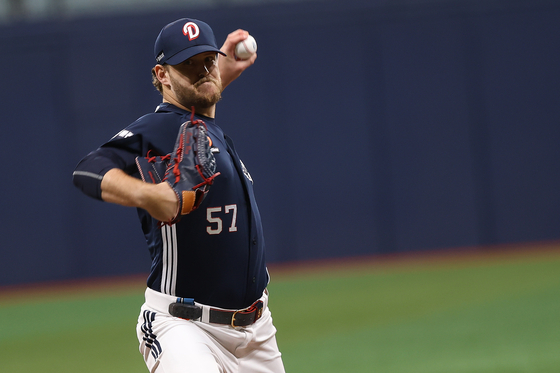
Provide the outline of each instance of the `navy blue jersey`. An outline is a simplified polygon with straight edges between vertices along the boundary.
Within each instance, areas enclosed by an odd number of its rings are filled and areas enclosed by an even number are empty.
[[[264,255],[265,246],[260,216],[253,192],[253,181],[235,150],[232,140],[215,124],[214,119],[195,115],[196,119],[201,119],[206,123],[212,143],[212,150],[216,159],[218,175],[201,205],[174,225],[160,227],[160,223],[154,219],[143,209],[137,210],[152,260],[148,286],[156,291],[184,298],[194,298],[197,302],[223,308],[240,309],[248,306],[261,297],[268,282],[268,275]],[[191,113],[180,109],[170,104],[159,105],[155,113],[145,115],[120,132],[115,137],[87,156],[79,163],[74,174],[74,183],[89,195],[100,199],[100,189],[88,187],[92,178],[100,180],[105,172],[113,168],[120,168],[132,175],[139,177],[134,161],[137,156],[145,156],[150,150],[152,155],[164,155],[172,152],[180,125],[190,119]]]

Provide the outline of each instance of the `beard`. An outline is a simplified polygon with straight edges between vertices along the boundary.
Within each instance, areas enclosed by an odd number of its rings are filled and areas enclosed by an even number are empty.
[[[176,98],[180,104],[187,108],[195,107],[195,109],[206,109],[214,105],[221,100],[222,85],[220,81],[211,76],[207,76],[201,79],[192,85],[187,85],[183,84],[171,76],[170,78],[172,85],[175,89]],[[211,85],[213,89],[209,89],[208,85]],[[202,85],[206,86],[202,89],[200,89]]]

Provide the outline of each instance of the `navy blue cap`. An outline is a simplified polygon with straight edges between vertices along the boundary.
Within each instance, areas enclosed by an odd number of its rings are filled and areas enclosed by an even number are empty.
[[[204,22],[193,19],[183,18],[169,24],[162,29],[156,40],[154,48],[154,54],[157,64],[163,64],[176,65],[198,54],[211,51],[226,55],[218,49],[215,37],[210,26]]]

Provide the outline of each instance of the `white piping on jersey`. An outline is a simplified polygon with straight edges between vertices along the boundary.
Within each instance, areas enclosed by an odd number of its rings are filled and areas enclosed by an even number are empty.
[[[103,178],[103,176],[91,172],[83,171],[74,171],[73,174],[74,177],[75,175],[84,176],[94,178],[98,180],[102,180]]]
[[[161,228],[162,238],[162,265],[161,292],[165,294],[176,295],[177,268],[178,260],[176,225],[175,224],[170,226],[165,225]]]

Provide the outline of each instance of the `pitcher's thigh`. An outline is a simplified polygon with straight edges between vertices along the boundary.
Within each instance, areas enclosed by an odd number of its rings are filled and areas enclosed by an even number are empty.
[[[152,329],[148,332],[139,330],[139,336],[141,340],[140,350],[143,355],[148,369],[153,373],[224,373],[222,360],[220,356],[220,349],[211,338],[195,325],[187,321],[179,320],[166,322],[163,326],[155,322]]]

